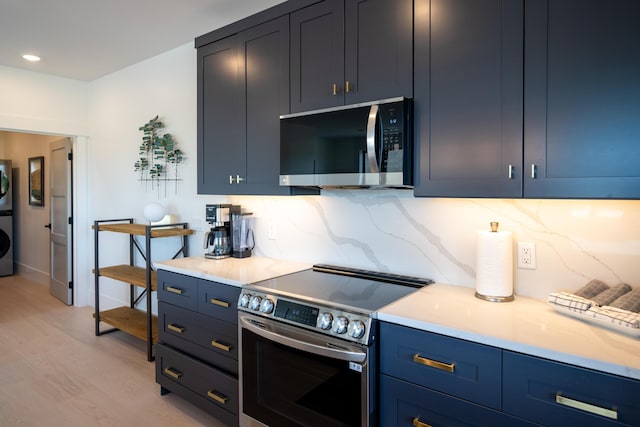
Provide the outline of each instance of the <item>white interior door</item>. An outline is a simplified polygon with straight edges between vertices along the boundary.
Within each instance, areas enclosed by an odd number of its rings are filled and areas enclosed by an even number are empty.
[[[72,229],[72,189],[71,142],[70,138],[63,138],[50,143],[50,187],[49,191],[50,209],[50,254],[51,258],[50,285],[50,293],[67,305],[73,305],[73,255],[72,244],[73,240]]]

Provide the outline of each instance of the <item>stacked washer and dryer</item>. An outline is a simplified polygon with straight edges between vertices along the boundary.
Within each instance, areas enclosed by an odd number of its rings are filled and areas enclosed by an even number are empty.
[[[12,243],[13,237],[13,220],[12,197],[12,165],[11,160],[0,160],[0,276],[6,276],[14,274],[13,259],[13,247]]]

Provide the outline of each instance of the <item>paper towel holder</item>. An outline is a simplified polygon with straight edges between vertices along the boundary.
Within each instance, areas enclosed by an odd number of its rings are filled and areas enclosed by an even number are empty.
[[[514,301],[514,294],[507,296],[497,296],[485,295],[480,293],[476,291],[474,296],[485,301],[496,302],[509,302]],[[492,233],[497,233],[499,224],[499,223],[494,221],[490,223],[490,228]]]
[[[493,302],[509,302],[514,301],[514,296],[513,294],[509,296],[489,296],[481,294],[476,291],[475,294],[476,297],[483,300]]]

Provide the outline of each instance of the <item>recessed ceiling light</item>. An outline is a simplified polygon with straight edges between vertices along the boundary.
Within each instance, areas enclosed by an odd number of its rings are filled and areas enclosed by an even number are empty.
[[[30,54],[26,54],[22,56],[25,60],[33,62],[36,62],[40,60],[40,57],[39,57],[35,55]]]

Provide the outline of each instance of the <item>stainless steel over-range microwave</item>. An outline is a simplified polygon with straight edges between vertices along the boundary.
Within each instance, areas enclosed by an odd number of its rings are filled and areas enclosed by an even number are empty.
[[[412,99],[395,98],[385,100],[280,116],[280,186],[351,187],[372,187],[413,188],[413,176]]]

